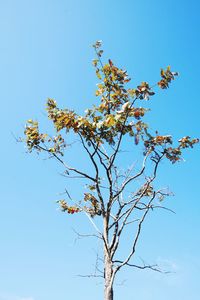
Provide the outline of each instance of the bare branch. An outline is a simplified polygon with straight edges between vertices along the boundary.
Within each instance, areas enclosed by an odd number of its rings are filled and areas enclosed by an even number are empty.
[[[104,278],[104,276],[102,275],[90,274],[86,275],[82,275],[78,274],[77,276],[79,277],[90,278]]]
[[[139,221],[141,219],[135,219],[131,221],[125,223],[125,226]]]
[[[98,235],[94,234],[81,234],[78,232],[73,228],[72,229],[77,236],[76,240],[75,238],[75,244],[76,242],[76,241],[82,238],[94,237],[102,240],[102,237]]]
[[[102,213],[104,216],[105,212],[105,208],[103,198],[100,190],[99,183],[99,169],[97,164],[94,158],[94,152],[92,155],[86,146],[84,141],[83,138],[80,133],[78,133],[81,140],[82,144],[84,148],[88,154],[90,158],[91,162],[92,162],[96,172],[96,175],[95,184],[97,192],[101,206]],[[98,148],[98,144],[96,147]]]
[[[122,232],[127,221],[133,210],[139,202],[142,197],[144,196],[152,181],[154,181],[156,177],[157,171],[158,166],[164,154],[162,154],[162,155],[158,157],[156,163],[155,161],[155,166],[153,171],[153,175],[148,181],[144,189],[138,199],[133,204],[131,208],[127,209],[125,213],[125,217],[120,228],[121,229],[118,229],[119,225],[117,219],[115,222],[115,229],[111,245],[112,253],[112,257],[113,257],[118,247],[119,243],[119,239]],[[124,262],[119,268],[118,266],[119,269],[125,264],[128,262],[135,252],[136,245],[140,234],[142,224],[148,212],[151,207],[151,204],[154,199],[156,195],[156,192],[153,192],[153,194],[147,206],[142,218],[141,219],[138,225],[138,230],[136,234],[136,236],[134,240],[132,250],[127,258]],[[143,167],[145,167],[145,163],[147,158],[147,155],[143,163]],[[121,210],[121,206],[119,210],[120,212]]]
[[[143,174],[146,166],[145,165],[145,164],[150,153],[151,152],[147,152],[147,153],[144,158],[142,166],[142,168],[136,175],[132,176],[126,180],[124,182],[122,185],[122,186],[118,192],[118,193],[115,194],[113,198],[113,201],[117,196],[118,198],[118,195],[122,193],[122,192],[129,183],[139,177]]]
[[[85,177],[84,176],[80,176],[76,175],[72,176],[61,173],[58,174],[66,178],[71,179],[85,179]]]
[[[127,264],[135,252],[137,243],[139,238],[142,226],[143,223],[148,213],[150,208],[150,204],[151,204],[155,197],[155,191],[154,194],[152,198],[150,199],[148,207],[144,213],[138,225],[138,227],[135,238],[134,239],[134,240],[131,252],[130,253],[126,259],[117,267],[117,271],[123,266]]]
[[[132,267],[140,269],[149,269],[153,271],[157,271],[156,272],[167,274],[171,272],[169,271],[165,271],[159,268],[159,266],[157,264],[153,265],[147,265],[145,264],[141,266],[141,265],[132,264],[128,263],[126,263],[126,265]],[[115,263],[119,263],[121,264],[124,262],[120,260],[115,260]]]
[[[81,175],[88,179],[93,180],[91,181],[96,182],[96,179],[92,177],[86,173],[83,172],[75,168],[68,166],[59,156],[54,153],[51,152],[47,149],[46,149],[43,147],[39,145],[36,147],[40,150],[42,150],[48,152],[50,154],[64,166],[67,170],[72,171]]]
[[[110,170],[115,160],[116,156],[119,151],[120,146],[122,141],[123,135],[123,129],[125,125],[129,115],[128,111],[127,111],[123,125],[118,141],[116,148],[113,154],[112,154],[110,158],[110,163],[109,168]],[[134,98],[130,106],[130,108],[132,107],[137,99],[137,98],[138,97]]]
[[[159,209],[163,209],[168,211],[174,214],[176,214],[176,212],[171,209],[168,208],[163,206],[157,205],[152,205],[151,208],[153,209],[158,208]]]
[[[80,277],[88,277],[88,278],[92,277],[96,278],[94,277],[99,277],[104,278],[104,273],[101,269],[100,271],[98,264],[99,266],[99,261],[103,262],[103,259],[99,258],[99,256],[97,252],[96,255],[95,269],[93,274],[83,275],[77,275]],[[99,273],[101,274],[96,274]]]

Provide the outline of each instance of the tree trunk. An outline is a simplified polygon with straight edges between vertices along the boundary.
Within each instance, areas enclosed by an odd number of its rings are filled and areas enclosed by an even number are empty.
[[[113,282],[112,273],[113,275],[112,263],[108,255],[106,250],[105,249],[104,261],[104,265],[105,269],[104,274],[105,279],[104,292],[104,300],[113,300]]]
[[[113,300],[114,299],[113,296],[113,287],[107,286],[105,284],[104,296],[104,300]]]

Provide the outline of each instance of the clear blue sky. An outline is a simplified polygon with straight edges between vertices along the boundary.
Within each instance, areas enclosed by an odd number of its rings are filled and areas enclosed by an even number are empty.
[[[94,55],[90,44],[97,40],[103,40],[106,57],[127,69],[135,86],[143,80],[153,83],[158,79],[160,68],[170,64],[173,69],[180,72],[180,76],[167,91],[162,91],[152,99],[151,126],[155,129],[160,127],[163,134],[173,134],[178,138],[184,135],[200,136],[199,127],[200,103],[199,99],[200,41],[199,1],[179,0],[160,1],[156,0],[126,0],[122,1],[64,0],[9,0],[0,2],[0,27],[1,145],[0,149],[1,167],[0,238],[0,300],[31,300],[102,299],[102,285],[100,280],[78,278],[76,274],[86,274],[94,269],[95,250],[99,247],[93,240],[83,240],[75,242],[73,228],[88,232],[90,226],[84,216],[80,219],[62,214],[57,209],[55,201],[66,186],[66,182],[58,173],[62,170],[57,165],[26,153],[24,146],[15,142],[12,133],[18,136],[22,135],[25,121],[29,118],[37,118],[46,127],[45,104],[47,97],[55,98],[60,105],[76,109],[81,112],[93,103],[96,79],[91,63]],[[168,206],[177,212],[175,216],[162,211],[151,216],[143,233],[137,255],[150,262],[156,262],[171,269],[174,273],[167,275],[128,269],[120,274],[116,286],[116,300],[126,299],[155,300],[179,299],[184,300],[199,300],[200,239],[199,166],[199,145],[194,150],[185,154],[186,162],[173,166],[165,164],[160,173],[160,184],[171,188],[176,196],[169,200]]]

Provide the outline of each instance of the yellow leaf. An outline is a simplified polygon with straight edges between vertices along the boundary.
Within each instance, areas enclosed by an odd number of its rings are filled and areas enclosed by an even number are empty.
[[[100,79],[101,81],[102,78],[98,70],[97,69],[96,74],[99,80]]]
[[[116,121],[113,115],[108,115],[104,123],[107,127],[110,127],[116,124]]]

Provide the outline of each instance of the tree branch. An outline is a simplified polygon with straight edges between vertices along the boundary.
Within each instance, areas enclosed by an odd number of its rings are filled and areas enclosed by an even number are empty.
[[[43,147],[39,145],[35,148],[39,148],[37,149],[42,150],[48,152],[50,154],[64,166],[67,170],[72,171],[83,176],[88,179],[93,180],[91,181],[96,182],[96,179],[92,177],[86,173],[83,172],[75,168],[68,166],[59,156],[54,153],[51,152],[47,149],[46,149]]]
[[[161,270],[157,264],[153,265],[147,265],[145,264],[141,266],[141,265],[132,264],[128,263],[126,263],[126,265],[132,267],[140,269],[149,269],[157,272],[166,274],[170,273],[169,271],[165,271]],[[121,263],[122,265],[123,261],[119,260],[115,260],[115,263]]]
[[[96,172],[96,177],[95,184],[97,192],[101,206],[102,213],[104,216],[105,212],[105,208],[103,198],[101,194],[100,188],[99,185],[99,169],[96,162],[94,158],[94,155],[90,153],[90,152],[86,146],[84,142],[83,138],[80,133],[78,133],[81,140],[82,144],[84,148],[88,154],[91,160],[91,162],[92,162]]]

